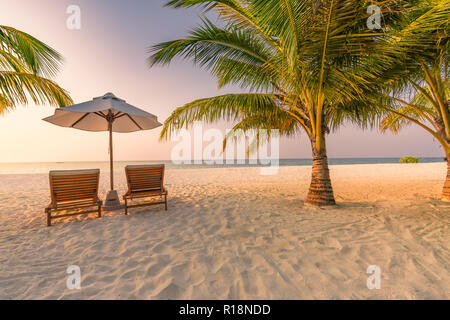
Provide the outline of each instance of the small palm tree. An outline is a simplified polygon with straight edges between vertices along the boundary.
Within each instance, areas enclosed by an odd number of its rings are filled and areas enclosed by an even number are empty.
[[[54,82],[48,79],[54,76],[58,70],[62,59],[60,55],[54,50],[35,38],[25,33],[10,27],[0,25],[0,115],[5,112],[14,108],[19,104],[27,104],[30,97],[35,104],[48,104],[60,106],[64,106],[73,103],[67,92],[60,87]]]
[[[392,112],[382,120],[380,127],[382,131],[389,130],[396,134],[408,124],[415,124],[420,126],[435,138],[442,146],[447,158],[448,172],[442,195],[443,200],[450,201],[450,103],[448,98],[450,94],[449,42],[450,0],[440,0],[436,1],[422,1],[409,12],[396,27],[387,39],[390,48],[386,52],[393,61],[383,67],[381,77],[386,81],[387,87],[384,94],[383,104],[385,109]]]
[[[208,69],[218,80],[220,87],[230,84],[236,84],[250,93],[231,94],[197,100],[176,109],[165,123],[161,137],[168,138],[172,132],[191,125],[196,121],[214,122],[223,119],[238,122],[233,130],[265,129],[269,131],[277,128],[282,135],[293,135],[300,131],[307,134],[311,143],[313,160],[312,179],[306,203],[314,205],[334,205],[335,201],[329,172],[326,145],[326,135],[346,120],[361,124],[371,121],[369,110],[372,105],[370,85],[376,74],[361,67],[361,59],[375,50],[380,32],[367,27],[369,1],[348,0],[263,0],[172,0],[166,5],[174,7],[200,6],[207,10],[214,9],[224,26],[218,26],[204,18],[202,26],[193,30],[187,38],[158,44],[151,49],[150,65],[168,64],[177,56],[193,60],[196,64]],[[382,1],[380,5],[384,14],[384,21],[388,23],[402,12],[402,8],[409,5],[410,1]]]

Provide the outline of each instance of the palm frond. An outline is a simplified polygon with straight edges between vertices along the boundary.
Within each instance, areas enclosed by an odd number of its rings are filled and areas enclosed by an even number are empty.
[[[195,63],[212,69],[219,59],[226,57],[244,61],[255,64],[261,64],[267,61],[268,57],[267,49],[262,41],[246,30],[238,30],[233,28],[227,29],[221,29],[205,18],[201,26],[191,31],[189,38],[162,43],[151,47],[149,51],[152,54],[149,59],[150,66],[158,64],[164,65],[168,64],[176,57],[181,57],[186,59],[190,59]]]
[[[50,79],[55,76],[61,65],[62,61],[61,55],[56,51],[37,39],[28,34],[11,27],[0,25],[0,115],[20,104],[27,104],[29,98],[36,104],[48,104],[60,106],[66,106],[72,103],[72,100],[67,92]]]
[[[391,113],[381,121],[380,126],[380,131],[385,132],[388,130],[395,134],[399,133],[401,129],[412,124],[409,120],[401,115],[405,115],[418,121],[421,122],[425,119],[414,109],[408,106],[406,106],[395,110],[399,113]]]
[[[234,121],[240,121],[246,117],[251,117],[256,115],[265,116],[267,121],[275,122],[280,111],[276,97],[270,94],[245,93],[243,94],[230,94],[202,99],[194,101],[176,109],[165,122],[161,134],[161,139],[169,139],[172,133],[184,128],[188,129],[195,121],[203,121],[209,123],[215,122],[219,120]]]
[[[0,25],[0,53],[0,59],[4,68],[9,65],[11,70],[19,71],[26,66],[30,73],[46,77],[51,77],[55,76],[61,66],[62,58],[59,53],[42,42],[28,34],[11,27]],[[13,59],[11,55],[16,57],[18,59]]]
[[[0,114],[10,108],[12,108],[18,104],[28,104],[28,96],[36,104],[46,104],[55,105],[63,107],[73,103],[68,93],[54,82],[48,79],[36,75],[25,73],[20,73],[8,71],[0,71],[0,95],[3,107],[0,111]]]

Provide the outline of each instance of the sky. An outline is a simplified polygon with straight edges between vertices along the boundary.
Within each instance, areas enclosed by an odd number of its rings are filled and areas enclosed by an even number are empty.
[[[30,34],[54,48],[64,56],[65,61],[55,81],[69,92],[76,104],[110,92],[132,104],[157,116],[162,123],[175,108],[199,98],[234,92],[240,92],[239,88],[228,87],[218,90],[216,81],[207,71],[196,68],[190,62],[179,60],[167,67],[148,68],[147,60],[149,47],[160,42],[182,38],[191,29],[200,23],[201,12],[195,9],[175,9],[163,7],[164,0],[1,0],[0,24],[14,27]],[[55,108],[47,106],[18,106],[15,110],[0,117],[0,162],[106,161],[108,157],[108,133],[93,133],[55,126],[40,120],[53,114]],[[375,130],[362,130],[349,124],[326,137],[329,158],[378,157],[402,157],[408,155],[422,157],[440,157],[444,154],[438,143],[422,129],[414,126],[405,129],[398,135],[382,134]],[[114,135],[115,160],[122,161],[169,160],[174,143],[158,141],[160,129]],[[311,158],[311,148],[306,137],[301,135],[294,138],[283,138],[280,143],[280,158]],[[71,30],[67,28],[67,7],[77,5],[81,10],[81,30]],[[217,128],[225,129],[223,124]]]

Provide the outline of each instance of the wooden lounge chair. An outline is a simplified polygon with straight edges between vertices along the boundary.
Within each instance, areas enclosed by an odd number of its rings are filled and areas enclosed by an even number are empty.
[[[165,204],[165,209],[167,212],[167,197],[168,193],[164,186],[164,177],[165,165],[139,165],[137,166],[128,166],[125,168],[128,187],[128,191],[123,197],[125,204],[125,214],[128,215],[128,208],[148,206],[152,205]],[[151,198],[154,197],[160,197],[161,201],[157,201],[145,202],[133,205],[129,205],[128,202],[130,200],[146,198]],[[165,200],[162,200],[163,196]]]
[[[47,225],[51,227],[51,220],[64,217],[97,212],[99,217],[101,217],[101,211],[102,201],[98,198],[99,180],[100,170],[72,170],[70,171],[53,171],[49,172],[51,196],[51,203],[46,207],[45,212],[47,216]],[[57,214],[62,211],[66,211],[69,213]],[[56,216],[51,214],[56,212]]]

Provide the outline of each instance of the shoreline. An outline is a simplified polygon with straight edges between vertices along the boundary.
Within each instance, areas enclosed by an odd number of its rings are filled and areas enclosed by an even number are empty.
[[[48,175],[49,171],[54,170],[67,170],[90,169],[101,169],[101,173],[105,174],[109,174],[109,162],[71,162],[53,163],[47,162],[39,163],[48,165],[53,164],[63,164],[67,165],[78,164],[82,164],[84,165],[79,167],[73,166],[69,166],[65,168],[57,168],[57,166],[52,166],[46,167],[38,172],[2,172],[0,163],[0,176],[5,175],[26,175],[43,174]],[[174,165],[166,166],[166,171],[183,170],[205,170],[228,169],[255,169],[270,168],[270,166],[256,165],[226,165],[222,166],[214,165]],[[329,169],[337,168],[343,166],[384,166],[382,165],[391,166],[410,167],[428,165],[448,165],[443,159],[443,161],[415,163],[349,163],[329,164]],[[114,170],[115,175],[120,174],[124,171],[124,167],[129,164],[138,163],[146,164],[144,163],[161,164],[157,161],[149,162],[127,162],[117,161]],[[302,164],[282,165],[278,166],[279,169],[286,168],[308,168],[312,167],[312,160],[304,159],[305,160],[311,161],[311,164]],[[89,164],[102,164],[104,169],[94,166]],[[22,163],[4,163],[18,166],[22,165]],[[29,163],[27,165],[34,165],[38,163]],[[379,158],[383,160],[387,158]]]

